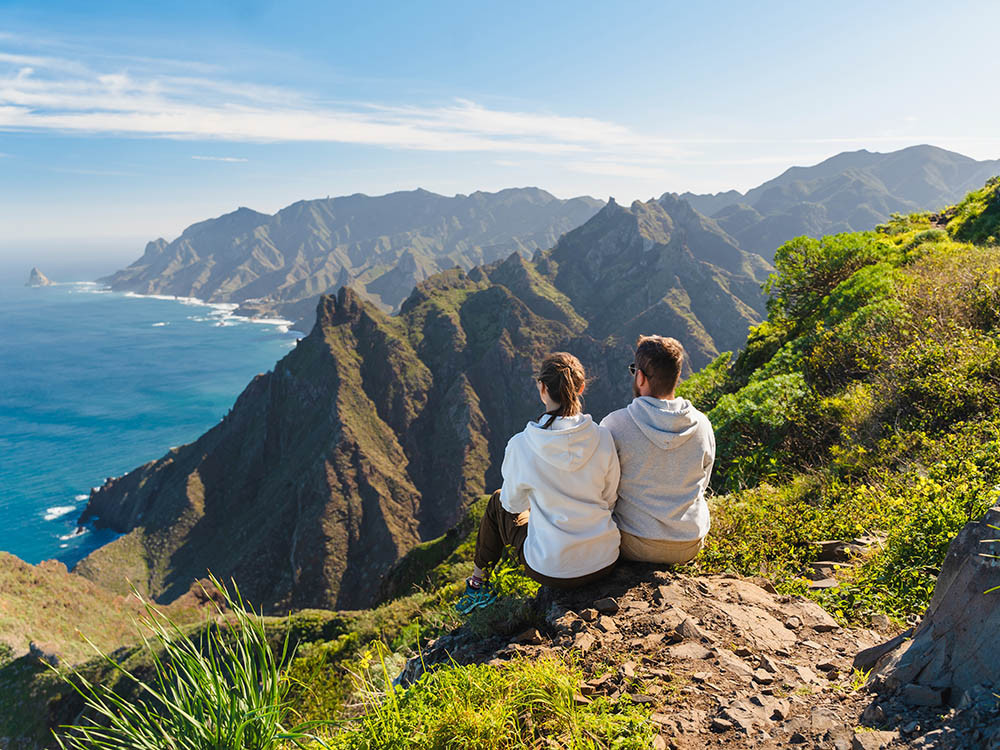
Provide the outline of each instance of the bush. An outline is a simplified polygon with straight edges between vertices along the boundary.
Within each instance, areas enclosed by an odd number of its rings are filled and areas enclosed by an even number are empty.
[[[765,292],[769,294],[768,309],[771,318],[781,316],[803,320],[813,313],[827,294],[861,267],[897,255],[893,245],[873,232],[835,234],[818,240],[807,237],[798,237],[784,244],[775,252],[775,271],[765,284]]]
[[[981,190],[970,193],[954,210],[954,214],[947,226],[949,232],[958,240],[980,244],[995,245],[1000,241],[1000,175],[990,179]]]

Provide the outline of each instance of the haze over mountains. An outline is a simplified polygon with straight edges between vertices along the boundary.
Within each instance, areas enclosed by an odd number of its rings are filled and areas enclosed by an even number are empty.
[[[811,167],[794,167],[744,194],[734,190],[713,194],[684,193],[680,196],[700,212],[711,217],[745,249],[773,260],[774,250],[792,237],[803,235],[817,237],[838,232],[867,230],[887,220],[891,214],[940,209],[956,202],[967,193],[982,186],[989,177],[1000,173],[1000,160],[981,161],[928,145],[920,145],[889,153],[875,153],[864,150],[841,153]]]
[[[503,258],[514,250],[525,256],[552,247],[560,235],[586,222],[603,204],[589,196],[561,200],[538,188],[519,188],[445,197],[420,189],[373,197],[358,195],[296,202],[271,216],[245,208],[189,226],[176,240],[158,239],[147,244],[144,254],[127,268],[100,280],[115,290],[197,297],[207,301],[240,303],[239,314],[289,317],[304,331],[311,327],[318,296],[348,285],[386,311],[395,311],[417,283],[439,271],[457,266],[466,269]],[[796,167],[744,194],[734,190],[712,195],[680,194],[696,211],[713,219],[737,247],[772,260],[775,249],[791,237],[870,229],[896,212],[935,210],[950,204],[1000,170],[1000,161],[979,161],[925,144],[886,154],[863,151],[841,153],[812,167]]]
[[[362,607],[375,601],[383,573],[410,547],[443,533],[462,516],[470,499],[497,485],[505,441],[540,411],[531,373],[545,352],[566,348],[580,356],[593,379],[586,394],[587,408],[597,418],[625,402],[631,390],[627,367],[636,333],[670,331],[684,342],[697,369],[722,350],[742,345],[749,325],[759,322],[764,308],[760,285],[769,267],[758,257],[739,250],[726,235],[683,202],[669,197],[625,208],[611,201],[590,220],[529,261],[514,251],[504,260],[465,272],[454,268],[426,279],[392,317],[348,287],[319,301],[317,322],[309,335],[270,372],[253,380],[224,420],[193,444],[181,447],[93,492],[82,521],[94,519],[126,534],[82,560],[76,571],[115,590],[124,590],[123,571],[138,587],[164,601],[173,601],[207,568],[224,577],[234,576],[245,594],[271,609],[310,606]]]
[[[363,194],[297,202],[270,216],[244,207],[226,215],[193,224],[171,243],[161,238],[147,244],[144,255],[125,269],[101,280],[116,290],[195,297],[211,302],[239,302],[241,314],[280,315],[310,326],[318,295],[349,285],[386,310],[395,310],[416,284],[439,270],[489,263],[516,251],[526,254],[551,247],[561,234],[585,222],[604,204],[588,196],[561,200],[537,188],[523,188],[446,197],[420,189],[370,197]]]

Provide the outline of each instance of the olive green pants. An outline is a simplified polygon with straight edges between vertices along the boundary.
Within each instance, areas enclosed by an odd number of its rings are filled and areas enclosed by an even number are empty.
[[[504,509],[500,501],[500,492],[498,489],[489,500],[478,533],[474,560],[477,567],[484,570],[497,563],[500,559],[506,546],[513,547],[528,576],[540,584],[554,588],[573,588],[585,585],[605,576],[613,570],[614,564],[590,574],[574,578],[554,578],[546,576],[531,569],[524,559],[523,548],[526,540],[530,518],[530,511],[514,514]]]

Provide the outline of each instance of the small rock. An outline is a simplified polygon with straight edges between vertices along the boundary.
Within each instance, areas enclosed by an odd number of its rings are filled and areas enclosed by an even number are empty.
[[[639,600],[631,600],[625,603],[627,609],[632,610],[639,612],[645,611],[649,609],[649,604],[647,601]]]
[[[654,592],[654,600],[658,602],[662,602],[668,599],[670,595],[670,590],[668,586],[664,585],[659,585],[655,594]]]
[[[631,661],[627,661],[621,665],[621,670],[623,675],[627,678],[631,679],[635,679],[636,675],[635,668],[635,663]]]
[[[855,657],[853,663],[854,668],[863,671],[870,671],[882,657],[894,650],[904,643],[912,634],[912,628],[899,634],[885,643],[879,644],[863,650],[859,652]]]
[[[662,645],[664,638],[663,634],[654,633],[646,636],[640,640],[639,646],[642,650],[649,651],[653,651]]]
[[[677,659],[706,659],[712,656],[712,652],[699,644],[691,642],[686,642],[668,647],[668,651],[671,657]]]
[[[895,740],[897,736],[895,732],[881,731],[873,730],[871,731],[857,731],[854,733],[851,746],[852,750],[881,750],[887,747]]]
[[[596,644],[596,638],[588,632],[583,631],[577,634],[572,645],[580,650],[584,653],[586,653],[592,649]]]
[[[861,719],[864,724],[880,724],[884,722],[886,718],[885,712],[882,706],[876,703],[872,703],[865,708],[862,714]]]
[[[597,629],[604,633],[618,633],[618,627],[612,619],[606,615],[602,615],[597,618]]]
[[[722,648],[718,650],[718,662],[720,666],[747,681],[751,679],[753,675],[753,669],[743,660],[727,649]]]
[[[818,707],[813,709],[810,718],[810,725],[813,732],[820,734],[834,729],[842,723],[839,717],[830,709],[823,707]]]
[[[810,590],[821,590],[833,588],[839,584],[838,579],[829,577],[810,582],[807,588]]]
[[[811,626],[814,631],[822,633],[823,632],[828,632],[840,630],[841,626],[835,622],[822,622],[818,623],[815,623]]]
[[[651,721],[660,725],[669,725],[673,724],[673,719],[669,716],[662,713],[655,712],[650,715]]]
[[[613,615],[618,613],[620,608],[618,603],[613,597],[608,597],[597,600],[593,603],[593,607],[600,613],[608,615]]]
[[[529,628],[513,638],[511,642],[516,644],[535,645],[542,644],[543,638],[537,628]]]
[[[790,736],[788,741],[792,744],[803,744],[807,742],[807,738],[799,731],[794,731]]]
[[[739,647],[733,650],[733,651],[737,656],[745,658],[752,656],[753,652],[749,649],[745,647]]]
[[[763,669],[756,669],[753,673],[753,680],[762,685],[770,685],[774,680],[774,675]]]
[[[904,686],[902,690],[902,697],[905,702],[911,705],[918,706],[938,706],[942,704],[942,694],[938,691],[926,686],[911,683]]]
[[[765,654],[762,654],[760,658],[760,667],[773,674],[780,674],[779,666],[775,661]]]
[[[579,614],[584,621],[591,622],[595,621],[598,618],[599,614],[597,610],[593,608],[586,608],[581,610]]]
[[[579,693],[575,693],[573,697],[574,703],[577,705],[586,705],[592,702],[589,698]]]
[[[888,630],[891,626],[891,621],[888,616],[882,613],[877,613],[871,616],[871,621],[872,627],[878,630]]]
[[[837,665],[835,663],[828,661],[817,663],[816,668],[820,671],[825,672],[834,671],[838,669]]]
[[[674,629],[676,633],[683,638],[697,640],[706,640],[705,634],[691,618],[687,618]]]
[[[653,740],[652,746],[653,750],[666,750],[667,746],[666,741],[662,735],[656,735]]]
[[[802,626],[802,620],[797,616],[794,615],[787,618],[784,623],[785,627],[792,630],[799,630]]]
[[[818,677],[810,668],[796,664],[793,668],[800,680],[807,684],[819,684],[820,681]]]
[[[692,674],[691,679],[695,682],[700,683],[704,683],[708,681],[711,676],[710,672],[701,671],[696,673]]]
[[[627,696],[633,704],[651,704],[657,702],[657,698],[655,696],[646,694],[627,694]]]
[[[733,722],[719,717],[717,717],[712,719],[710,726],[711,730],[717,732],[724,732],[732,729],[734,726]]]

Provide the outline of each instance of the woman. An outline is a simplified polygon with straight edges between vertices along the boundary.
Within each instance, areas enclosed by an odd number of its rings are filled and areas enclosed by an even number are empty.
[[[492,495],[480,526],[475,553],[475,568],[456,607],[463,614],[496,599],[488,584],[488,569],[499,560],[506,545],[513,546],[529,576],[543,585],[566,588],[583,585],[609,573],[618,559],[620,536],[612,517],[620,475],[618,458],[611,433],[582,412],[580,398],[585,388],[585,372],[577,357],[560,351],[545,359],[536,377],[539,396],[547,411],[537,421],[528,423],[525,430],[513,436],[507,445],[502,466],[503,487]]]

